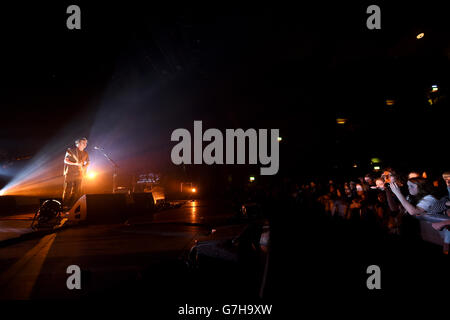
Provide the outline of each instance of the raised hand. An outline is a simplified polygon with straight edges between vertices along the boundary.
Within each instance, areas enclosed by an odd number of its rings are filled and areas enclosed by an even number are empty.
[[[397,194],[401,194],[401,190],[399,186],[398,186],[396,182],[392,182],[388,185],[390,185],[390,188],[394,194],[399,195]]]

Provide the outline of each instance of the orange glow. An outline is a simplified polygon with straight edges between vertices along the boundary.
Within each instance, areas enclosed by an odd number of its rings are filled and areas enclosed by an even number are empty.
[[[420,177],[420,175],[418,173],[412,172],[408,174],[408,179],[411,179]]]
[[[390,177],[391,173],[388,171],[384,171],[382,175],[384,178],[385,182],[389,183],[390,181]]]
[[[52,197],[60,197],[62,192],[62,188],[64,181],[62,170],[61,160],[56,157],[52,160],[44,161],[37,156],[37,160],[28,165],[23,169],[1,190],[2,194],[7,195],[33,196]]]
[[[395,105],[394,104],[395,101],[391,99],[387,99],[386,101],[386,105],[389,106]]]
[[[336,120],[337,124],[344,125],[347,121],[347,119],[341,118],[337,118]]]
[[[61,188],[64,180],[62,175],[54,177],[51,176],[42,180],[40,176],[35,178],[30,178],[30,180],[22,181],[18,183],[13,185],[7,186],[0,191],[0,195],[29,196],[44,196],[53,197],[60,196]]]
[[[194,194],[196,192],[196,188],[192,188],[191,190]]]
[[[196,220],[197,216],[197,211],[195,206],[192,206],[191,209],[191,220],[194,221]]]
[[[91,171],[87,174],[87,178],[92,180],[93,179],[97,176],[97,173],[93,171]]]

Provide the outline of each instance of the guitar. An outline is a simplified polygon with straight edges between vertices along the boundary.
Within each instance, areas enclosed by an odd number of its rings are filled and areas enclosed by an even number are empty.
[[[74,158],[77,163],[81,163],[83,165],[79,166],[78,167],[78,168],[80,172],[81,177],[84,178],[86,176],[88,163],[87,161],[81,162],[76,155],[71,152],[70,151],[70,155]]]

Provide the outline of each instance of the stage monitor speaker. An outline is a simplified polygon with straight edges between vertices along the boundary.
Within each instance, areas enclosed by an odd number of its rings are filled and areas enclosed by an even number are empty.
[[[152,193],[132,193],[133,206],[135,210],[136,211],[140,213],[145,213],[154,211],[155,207],[155,201],[153,197]]]
[[[122,223],[127,220],[126,194],[85,194],[76,202],[69,212],[68,220],[72,222],[82,222],[90,224],[105,224]]]

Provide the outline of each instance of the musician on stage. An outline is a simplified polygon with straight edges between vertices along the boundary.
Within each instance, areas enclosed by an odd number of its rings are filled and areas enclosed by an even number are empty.
[[[62,198],[64,207],[69,208],[80,198],[82,194],[81,192],[82,182],[89,164],[89,157],[88,152],[84,150],[86,149],[88,140],[85,138],[80,138],[75,141],[76,148],[68,148],[65,155],[64,162],[64,188]]]

